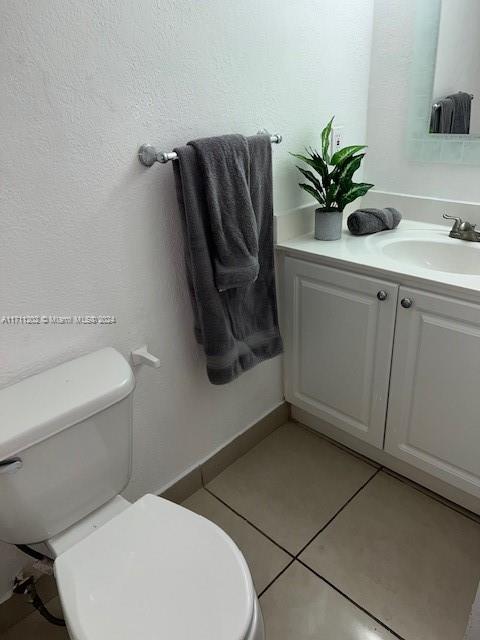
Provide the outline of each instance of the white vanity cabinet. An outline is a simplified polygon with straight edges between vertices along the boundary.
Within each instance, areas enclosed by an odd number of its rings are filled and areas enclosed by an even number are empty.
[[[378,447],[383,445],[398,285],[287,257],[285,261],[285,357],[286,397],[289,402]]]
[[[480,498],[480,304],[427,292],[286,255],[284,260],[283,289],[286,399],[294,406],[373,446],[378,453],[376,459],[387,466],[393,457],[472,495]],[[357,450],[364,452],[363,444]]]
[[[386,429],[385,450],[395,456],[470,493],[480,495],[480,305],[402,287],[400,287],[393,356],[387,425]],[[402,307],[401,301],[407,301],[407,308]]]

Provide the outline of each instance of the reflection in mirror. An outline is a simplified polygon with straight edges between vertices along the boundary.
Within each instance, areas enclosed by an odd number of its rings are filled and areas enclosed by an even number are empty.
[[[441,5],[432,100],[430,119],[430,134],[450,134],[480,136],[480,0],[442,0]]]

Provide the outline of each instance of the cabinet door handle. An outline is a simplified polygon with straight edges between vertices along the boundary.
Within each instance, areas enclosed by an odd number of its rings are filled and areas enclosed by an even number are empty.
[[[409,298],[404,298],[402,299],[401,300],[401,306],[406,309],[408,309],[412,307],[414,302],[413,299]]]
[[[377,294],[377,298],[379,301],[383,301],[387,299],[388,295],[388,293],[384,290],[380,290]]]

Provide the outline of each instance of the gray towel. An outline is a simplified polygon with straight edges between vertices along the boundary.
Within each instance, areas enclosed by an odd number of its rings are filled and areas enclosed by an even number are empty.
[[[278,327],[273,254],[273,221],[271,144],[269,136],[255,136],[247,139],[249,152],[250,196],[256,222],[256,236],[258,240],[258,259],[259,267],[257,279],[241,287],[230,288],[223,292],[217,291],[215,270],[218,260],[216,245],[211,226],[211,215],[206,194],[204,177],[197,153],[192,144],[176,149],[179,161],[173,163],[178,202],[184,227],[186,268],[195,320],[195,335],[205,352],[208,378],[214,384],[225,384],[262,361],[271,358],[282,352],[282,342]]]
[[[250,163],[248,143],[245,137],[237,134],[195,140],[188,143],[196,150],[198,162],[201,168],[209,213],[211,236],[214,250],[212,257],[214,267],[216,287],[221,291],[244,285],[255,280],[259,272],[257,223],[250,193]]]
[[[453,123],[452,121],[451,133],[456,134],[469,134],[470,130],[471,110],[471,106],[472,98],[470,94],[465,92],[458,92],[447,97],[452,100],[453,100],[454,104]]]
[[[430,128],[430,133],[452,133],[452,129],[453,125],[455,104],[453,99],[449,97],[437,101],[432,108]]]
[[[438,100],[432,108],[430,127],[430,133],[457,134],[469,134],[470,130],[472,96],[468,93],[464,92],[458,92],[454,94]]]
[[[370,234],[386,230],[391,230],[398,226],[402,217],[399,211],[392,207],[388,207],[383,209],[368,208],[355,210],[348,218],[347,223],[348,228],[353,235],[361,235]]]

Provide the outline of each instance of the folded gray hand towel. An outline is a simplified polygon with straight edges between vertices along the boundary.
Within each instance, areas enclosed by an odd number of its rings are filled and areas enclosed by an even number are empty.
[[[359,235],[370,234],[386,230],[394,229],[400,223],[402,216],[399,211],[392,207],[387,207],[383,209],[368,208],[355,210],[347,219],[347,224],[348,228],[353,235]]]
[[[228,135],[194,140],[187,144],[195,149],[199,165],[203,175],[205,195],[209,212],[212,246],[211,256],[213,261],[216,287],[220,291],[243,286],[256,280],[259,270],[258,254],[259,250],[257,221],[250,191],[250,154],[247,139],[239,134]]]

